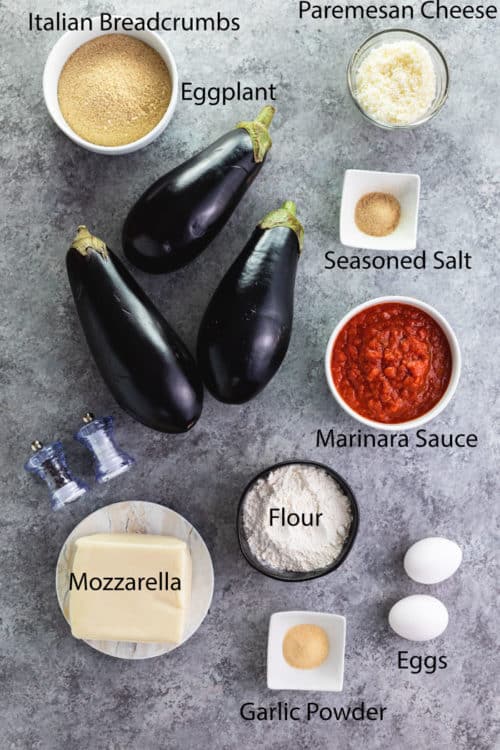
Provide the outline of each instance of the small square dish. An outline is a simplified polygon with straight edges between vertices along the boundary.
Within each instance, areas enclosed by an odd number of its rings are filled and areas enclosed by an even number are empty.
[[[286,611],[273,614],[270,618],[267,659],[267,687],[272,690],[293,690],[341,692],[343,685],[344,661],[346,630],[346,621],[344,617],[336,614],[302,611]],[[319,626],[328,636],[329,650],[325,660],[317,667],[308,669],[291,667],[285,659],[283,652],[283,644],[285,637],[290,629],[302,625]]]
[[[416,249],[420,190],[420,177],[416,174],[394,173],[358,170],[346,170],[344,180],[340,216],[340,242],[348,247],[390,251],[407,251]],[[391,234],[380,237],[368,235],[359,229],[355,221],[355,211],[357,203],[363,196],[375,192],[392,194],[399,202],[401,207],[401,216],[398,226]]]

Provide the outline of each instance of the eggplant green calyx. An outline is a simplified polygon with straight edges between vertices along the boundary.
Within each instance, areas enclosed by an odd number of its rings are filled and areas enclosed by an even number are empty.
[[[256,163],[261,163],[272,145],[272,141],[268,129],[276,111],[273,106],[267,104],[261,111],[255,120],[247,122],[241,122],[236,125],[236,128],[240,128],[246,130],[252,141],[254,153],[254,158]]]
[[[77,233],[71,245],[70,249],[74,249],[82,255],[87,256],[90,251],[94,251],[101,255],[104,259],[108,259],[108,251],[105,242],[90,233],[86,226],[80,225],[77,230]]]
[[[299,252],[302,251],[304,239],[304,229],[296,215],[296,204],[292,201],[285,201],[281,207],[268,213],[261,221],[258,226],[263,229],[271,229],[277,227],[286,227],[294,231],[297,237],[299,245]]]

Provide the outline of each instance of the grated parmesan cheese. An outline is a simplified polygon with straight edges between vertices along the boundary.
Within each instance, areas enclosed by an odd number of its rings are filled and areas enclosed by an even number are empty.
[[[356,74],[356,97],[360,105],[369,116],[382,123],[400,125],[407,125],[415,122],[425,115],[430,109],[436,94],[436,76],[433,62],[429,53],[420,43],[412,41],[402,41],[394,43],[381,45],[373,49],[362,62]]]

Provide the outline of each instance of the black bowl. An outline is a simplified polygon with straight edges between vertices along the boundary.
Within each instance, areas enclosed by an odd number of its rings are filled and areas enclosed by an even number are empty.
[[[357,534],[359,523],[359,508],[352,489],[342,477],[326,465],[312,461],[291,460],[279,463],[267,468],[257,475],[247,484],[239,502],[237,514],[237,532],[240,549],[247,562],[256,570],[271,578],[282,581],[293,582],[306,581],[322,577],[336,570],[346,559],[353,545]],[[246,496],[252,486],[259,480],[265,477],[274,470],[291,465],[307,465],[316,467],[324,471],[335,480],[347,497],[350,503],[352,515],[352,523],[340,555],[329,565],[323,568],[311,571],[303,572],[288,571],[269,568],[261,564],[253,554],[246,538],[243,525],[243,507]]]

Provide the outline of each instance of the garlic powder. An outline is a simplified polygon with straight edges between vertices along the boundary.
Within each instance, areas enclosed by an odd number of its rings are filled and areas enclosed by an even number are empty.
[[[414,41],[401,41],[384,45],[373,48],[360,65],[356,75],[356,99],[367,115],[382,123],[398,125],[407,125],[415,122],[425,115],[431,107],[436,94],[436,75],[432,58],[423,45]]]

